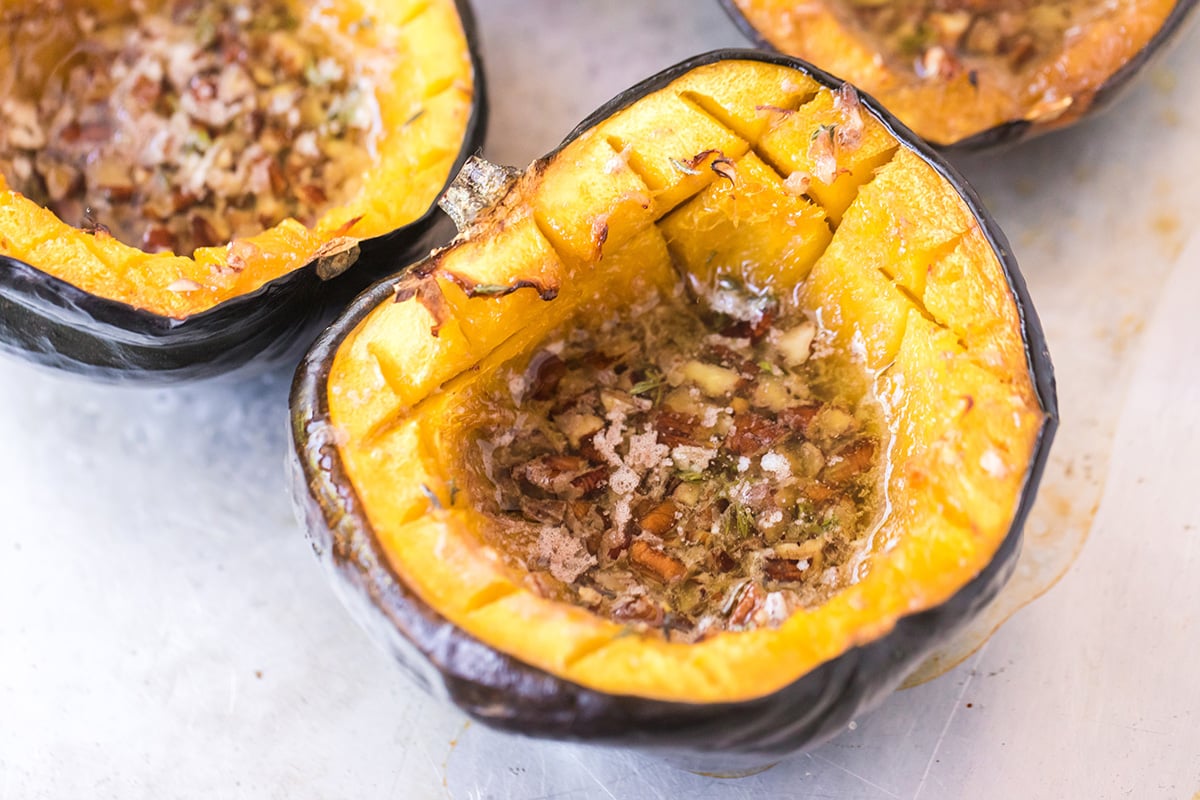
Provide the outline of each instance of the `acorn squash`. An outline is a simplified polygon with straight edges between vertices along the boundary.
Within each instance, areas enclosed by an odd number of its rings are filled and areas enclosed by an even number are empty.
[[[435,200],[484,133],[484,94],[471,10],[464,0],[363,0],[334,4],[281,0],[256,6],[169,0],[132,5],[120,0],[56,0],[50,15],[42,3],[7,4],[0,16],[12,34],[0,46],[7,124],[0,149],[0,348],[40,363],[112,379],[167,380],[208,376],[254,362],[257,366],[307,345],[315,322],[381,276],[427,251],[439,234]]]
[[[734,22],[758,45],[803,58],[855,83],[879,101],[934,146],[976,150],[1013,142],[1072,124],[1105,106],[1158,54],[1180,29],[1196,4],[1193,0],[1138,0],[1126,3],[1102,4],[1076,0],[1050,2],[978,3],[872,2],[868,0],[820,0],[811,3],[786,0],[721,0]]]
[[[296,373],[291,402],[297,508],[345,600],[418,680],[489,724],[514,731],[705,755],[699,765],[746,766],[826,739],[894,688],[927,652],[984,606],[1009,576],[1057,420],[1052,370],[1035,313],[1004,238],[960,176],[871,101],[802,61],[755,51],[721,51],[686,61],[629,90],[590,116],[558,149],[522,172],[471,161],[445,198],[462,228],[455,243],[362,294],[317,341]],[[802,528],[798,508],[831,508],[853,462],[873,461],[880,501],[864,536],[840,539],[855,567],[804,585],[819,548],[787,531],[771,540],[763,516],[735,516],[731,533],[785,554],[729,590],[724,609],[709,603],[705,627],[672,628],[677,594],[713,558],[735,562],[690,539],[686,556],[669,553],[678,507],[649,509],[635,523],[615,508],[655,479],[630,477],[636,444],[603,439],[616,425],[563,406],[518,435],[496,436],[493,422],[542,414],[570,381],[589,398],[598,377],[614,390],[600,400],[652,415],[705,394],[718,399],[710,424],[733,420],[708,449],[727,475],[774,474],[766,499],[792,485],[785,448],[820,441],[811,415],[766,382],[794,378],[809,355],[828,366],[839,390],[879,411],[873,446],[822,455],[803,493],[775,509]],[[517,541],[529,527],[502,507],[501,447],[539,447],[538,440],[556,442],[520,467],[523,486],[553,513],[562,469],[571,469],[571,513],[607,516],[599,554],[553,532],[549,562]],[[715,325],[709,334],[668,334],[664,346],[740,352],[728,368],[706,363],[656,375],[645,364],[620,377],[632,327],[666,331],[684,314]],[[630,616],[600,599],[599,572],[605,563],[641,571],[652,613]],[[680,429],[658,425],[634,436],[652,471],[680,455],[660,446]],[[826,510],[811,534],[829,543],[831,513]],[[795,591],[783,606],[765,599],[783,585]],[[744,357],[773,343],[774,362]],[[542,481],[532,462],[558,468]],[[783,397],[777,417],[765,417],[773,398]],[[668,476],[676,491],[693,476]],[[730,492],[716,508],[728,518]]]

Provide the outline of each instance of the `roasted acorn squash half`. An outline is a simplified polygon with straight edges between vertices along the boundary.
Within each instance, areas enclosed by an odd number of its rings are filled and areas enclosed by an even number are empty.
[[[721,753],[724,769],[759,761],[827,739],[896,686],[934,644],[950,636],[994,596],[1011,571],[1057,419],[1052,369],[1037,319],[1005,239],[958,174],[884,111],[826,73],[786,56],[739,50],[715,52],[684,62],[627,91],[589,117],[558,149],[519,174],[471,161],[444,201],[456,211],[463,233],[451,246],[367,291],[320,337],[296,373],[291,402],[297,507],[346,601],[417,679],[487,724],[524,733],[696,753]],[[813,321],[821,357],[881,410],[879,490],[887,496],[870,534],[855,545],[860,568],[817,602],[682,641],[663,621],[631,624],[546,593],[545,567],[507,553],[494,442],[479,435],[494,405],[538,395],[521,376],[564,375],[548,358],[583,328],[616,337],[668,301],[681,316],[701,307],[687,287],[753,287],[751,299],[778,317]],[[710,364],[697,372],[725,412],[759,405],[757,370],[780,376],[778,367],[738,358],[735,372]],[[685,568],[663,557],[642,516],[640,533],[600,558],[639,560],[675,586]],[[606,482],[592,483],[571,508],[585,515],[631,489],[609,462]],[[758,426],[738,420],[728,436],[801,435],[803,412]],[[617,403],[634,404],[672,386],[642,371]],[[730,470],[788,468],[752,445],[726,464]],[[740,322],[695,341],[736,348],[758,336]],[[818,475],[832,484],[853,456],[843,449]],[[747,520],[741,536],[756,536],[760,518]],[[672,403],[670,391],[640,408]],[[812,562],[793,560],[787,570],[804,572]],[[727,598],[740,609],[751,589]],[[575,435],[585,448],[595,425]],[[585,568],[597,559],[577,550]]]
[[[332,4],[287,0],[255,5],[166,0],[131,5],[123,0],[55,0],[52,9],[34,1],[5,5],[0,20],[9,32],[0,46],[6,124],[0,152],[0,348],[43,364],[110,379],[159,381],[203,377],[303,351],[316,324],[378,278],[430,249],[445,224],[434,203],[465,159],[483,140],[486,110],[473,18],[466,0],[361,0]],[[145,241],[119,241],[115,216],[142,233]],[[237,215],[248,221],[229,238],[212,238]],[[308,224],[287,215],[308,197]],[[356,150],[347,145],[351,132],[363,133]],[[180,256],[168,248],[181,230]],[[88,204],[104,201],[107,217]],[[48,205],[71,212],[60,219]]]
[[[1095,3],[1088,0],[1058,0],[1054,2],[978,3],[876,2],[872,0],[720,0],[736,24],[758,45],[806,59],[852,82],[877,99],[917,133],[935,146],[974,151],[1014,142],[1076,122],[1109,104],[1179,31],[1195,6],[1194,0],[1136,0],[1120,3]]]

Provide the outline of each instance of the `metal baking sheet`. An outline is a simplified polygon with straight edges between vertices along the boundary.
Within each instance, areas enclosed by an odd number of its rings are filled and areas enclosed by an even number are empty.
[[[1200,240],[1188,240],[1199,217],[1200,51],[1194,31],[1109,114],[1001,155],[961,162],[1013,242],[1045,325],[1058,370],[1063,422],[1018,577],[989,621],[945,652],[927,675],[967,658],[943,676],[895,695],[830,743],[749,778],[705,779],[638,755],[496,734],[422,694],[358,630],[336,602],[292,515],[285,478],[287,372],[171,390],[100,386],[3,359],[0,368],[0,798],[572,798],[1037,798],[1200,798],[1200,513],[1194,481],[1200,470]],[[487,155],[520,166],[548,149],[592,109],[634,81],[696,52],[745,43],[713,2],[678,0],[584,4],[537,0],[477,0],[494,115]],[[990,627],[1049,586],[1082,553],[1060,584],[1016,615],[976,651]]]

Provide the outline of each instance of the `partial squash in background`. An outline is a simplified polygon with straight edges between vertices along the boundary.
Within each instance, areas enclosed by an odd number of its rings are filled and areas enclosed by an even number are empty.
[[[1098,3],[1087,0],[1005,3],[844,0],[722,0],[723,6],[746,35],[761,46],[805,59],[851,82],[880,101],[902,121],[934,146],[973,150],[1014,142],[1079,121],[1109,103],[1179,33],[1195,6],[1195,0],[1134,0],[1117,3]]]
[[[0,181],[0,347],[37,362],[110,379],[173,380],[218,374],[255,361],[260,365],[304,345],[313,322],[377,278],[430,248],[437,235],[435,201],[460,164],[483,140],[486,109],[473,20],[466,0],[364,0],[334,4],[284,1],[255,11],[276,16],[269,28],[236,5],[215,20],[203,15],[218,4],[152,2],[138,17],[124,2],[62,0],[58,15],[47,15],[42,3],[9,4],[0,15],[9,30],[39,27],[38,37],[7,36],[0,46],[0,61],[9,90],[4,109],[9,124],[2,155],[6,181]],[[148,92],[165,124],[160,136],[136,143],[140,152],[160,146],[174,133],[165,123],[185,116],[190,141],[179,146],[180,158],[199,160],[194,179],[155,194],[150,184],[162,176],[141,167],[118,170],[119,191],[143,198],[132,217],[156,203],[174,202],[208,238],[241,211],[218,200],[197,211],[195,194],[217,197],[213,176],[226,158],[227,182],[250,214],[264,212],[265,229],[234,230],[234,238],[211,246],[165,211],[166,221],[117,239],[117,226],[90,208],[115,193],[82,164],[65,179],[81,197],[53,187],[58,174],[40,161],[67,147],[63,139],[89,135],[86,115],[50,135],[55,109],[42,112],[48,123],[40,129],[24,120],[52,95],[72,98],[70,67],[98,49],[121,60],[122,26],[139,31],[168,29],[194,33],[199,42],[173,41],[164,50],[162,64],[134,63],[121,69],[151,71],[153,80],[134,74],[134,95]],[[225,98],[236,77],[254,76],[259,94],[278,89],[278,71],[295,68],[296,85],[310,91],[339,79],[344,85],[314,109],[304,91],[259,102]],[[171,96],[175,53],[182,49],[214,60],[212,73],[195,75]],[[300,120],[302,114],[316,119],[305,137],[272,145],[271,113]],[[229,166],[253,147],[279,157],[257,162],[272,197],[247,190],[236,181],[253,182],[255,170]],[[305,184],[287,182],[286,163],[305,149],[322,151]],[[346,143],[351,138],[339,115],[357,114],[364,134],[357,152]],[[227,131],[240,126],[252,131],[233,153],[221,153]],[[131,132],[115,123],[101,132],[94,153]],[[289,36],[269,58],[246,46],[275,42],[283,30]],[[111,119],[130,115],[132,98],[108,107]],[[197,248],[170,253],[181,232]],[[13,189],[16,184],[59,200],[33,199]],[[304,221],[279,216],[298,207],[313,213]],[[307,51],[294,40],[323,42],[324,50]],[[63,220],[41,203],[72,210]],[[337,185],[321,185],[322,175],[338,174]],[[336,163],[340,153],[350,153],[351,167]],[[239,40],[230,28],[256,31]],[[297,196],[314,200],[306,205],[285,202]],[[347,111],[349,95],[362,103]]]

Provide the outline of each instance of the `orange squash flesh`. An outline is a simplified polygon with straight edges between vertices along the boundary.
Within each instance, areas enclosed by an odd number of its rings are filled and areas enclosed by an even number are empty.
[[[919,54],[896,52],[852,19],[849,0],[818,0],[804,3],[793,0],[729,0],[761,39],[781,52],[800,57],[848,80],[872,95],[919,135],[935,145],[951,145],[1011,122],[1026,121],[1042,129],[1066,126],[1086,115],[1097,92],[1120,70],[1140,55],[1161,31],[1181,3],[1171,0],[1137,0],[1120,4],[1079,3],[1079,14],[1085,21],[1069,29],[1058,47],[1039,54],[1015,69],[994,59],[964,56],[960,67],[918,74]]]
[[[605,693],[690,702],[730,702],[768,695],[849,649],[887,633],[902,616],[943,603],[987,565],[1011,527],[1044,418],[1031,381],[1019,315],[997,254],[953,185],[864,111],[861,144],[839,149],[834,181],[798,193],[790,159],[804,159],[821,125],[849,122],[828,91],[790,67],[747,59],[700,66],[598,124],[526,173],[458,242],[417,269],[423,298],[379,305],[342,341],[329,370],[327,398],[341,462],[393,573],[439,614],[488,646],[561,678]],[[485,518],[468,505],[478,452],[468,433],[502,368],[523,365],[546,333],[581,313],[594,319],[693,275],[717,273],[771,289],[782,302],[820,319],[836,358],[866,370],[889,427],[886,516],[878,532],[868,574],[820,606],[795,613],[780,628],[722,633],[696,644],[669,643],[652,633],[634,634],[579,607],[542,599],[484,543]],[[469,296],[464,284],[516,286],[523,280],[549,291],[521,288],[505,295]],[[732,178],[710,168],[716,157],[733,161]]]
[[[310,263],[326,242],[343,235],[359,240],[382,236],[424,216],[447,181],[469,123],[475,89],[471,60],[463,25],[453,0],[349,0],[333,4],[297,0],[296,11],[302,25],[323,26],[354,46],[356,59],[368,54],[382,65],[375,91],[381,116],[380,135],[374,145],[373,164],[365,173],[359,191],[325,213],[311,229],[289,218],[259,234],[218,247],[199,248],[191,257],[146,253],[103,233],[89,233],[74,227],[9,187],[0,176],[0,255],[13,257],[96,296],[112,299],[159,315],[181,319],[210,309]],[[122,13],[129,5],[122,0],[69,0],[68,7],[88,7],[102,15]],[[12,70],[18,55],[10,38],[0,42],[0,69]],[[58,51],[48,46],[33,51],[33,57],[53,63]],[[36,74],[47,66],[22,60],[17,73]],[[24,90],[41,93],[23,79]],[[31,55],[23,45],[19,52],[25,60]],[[25,0],[32,10],[39,5]]]

